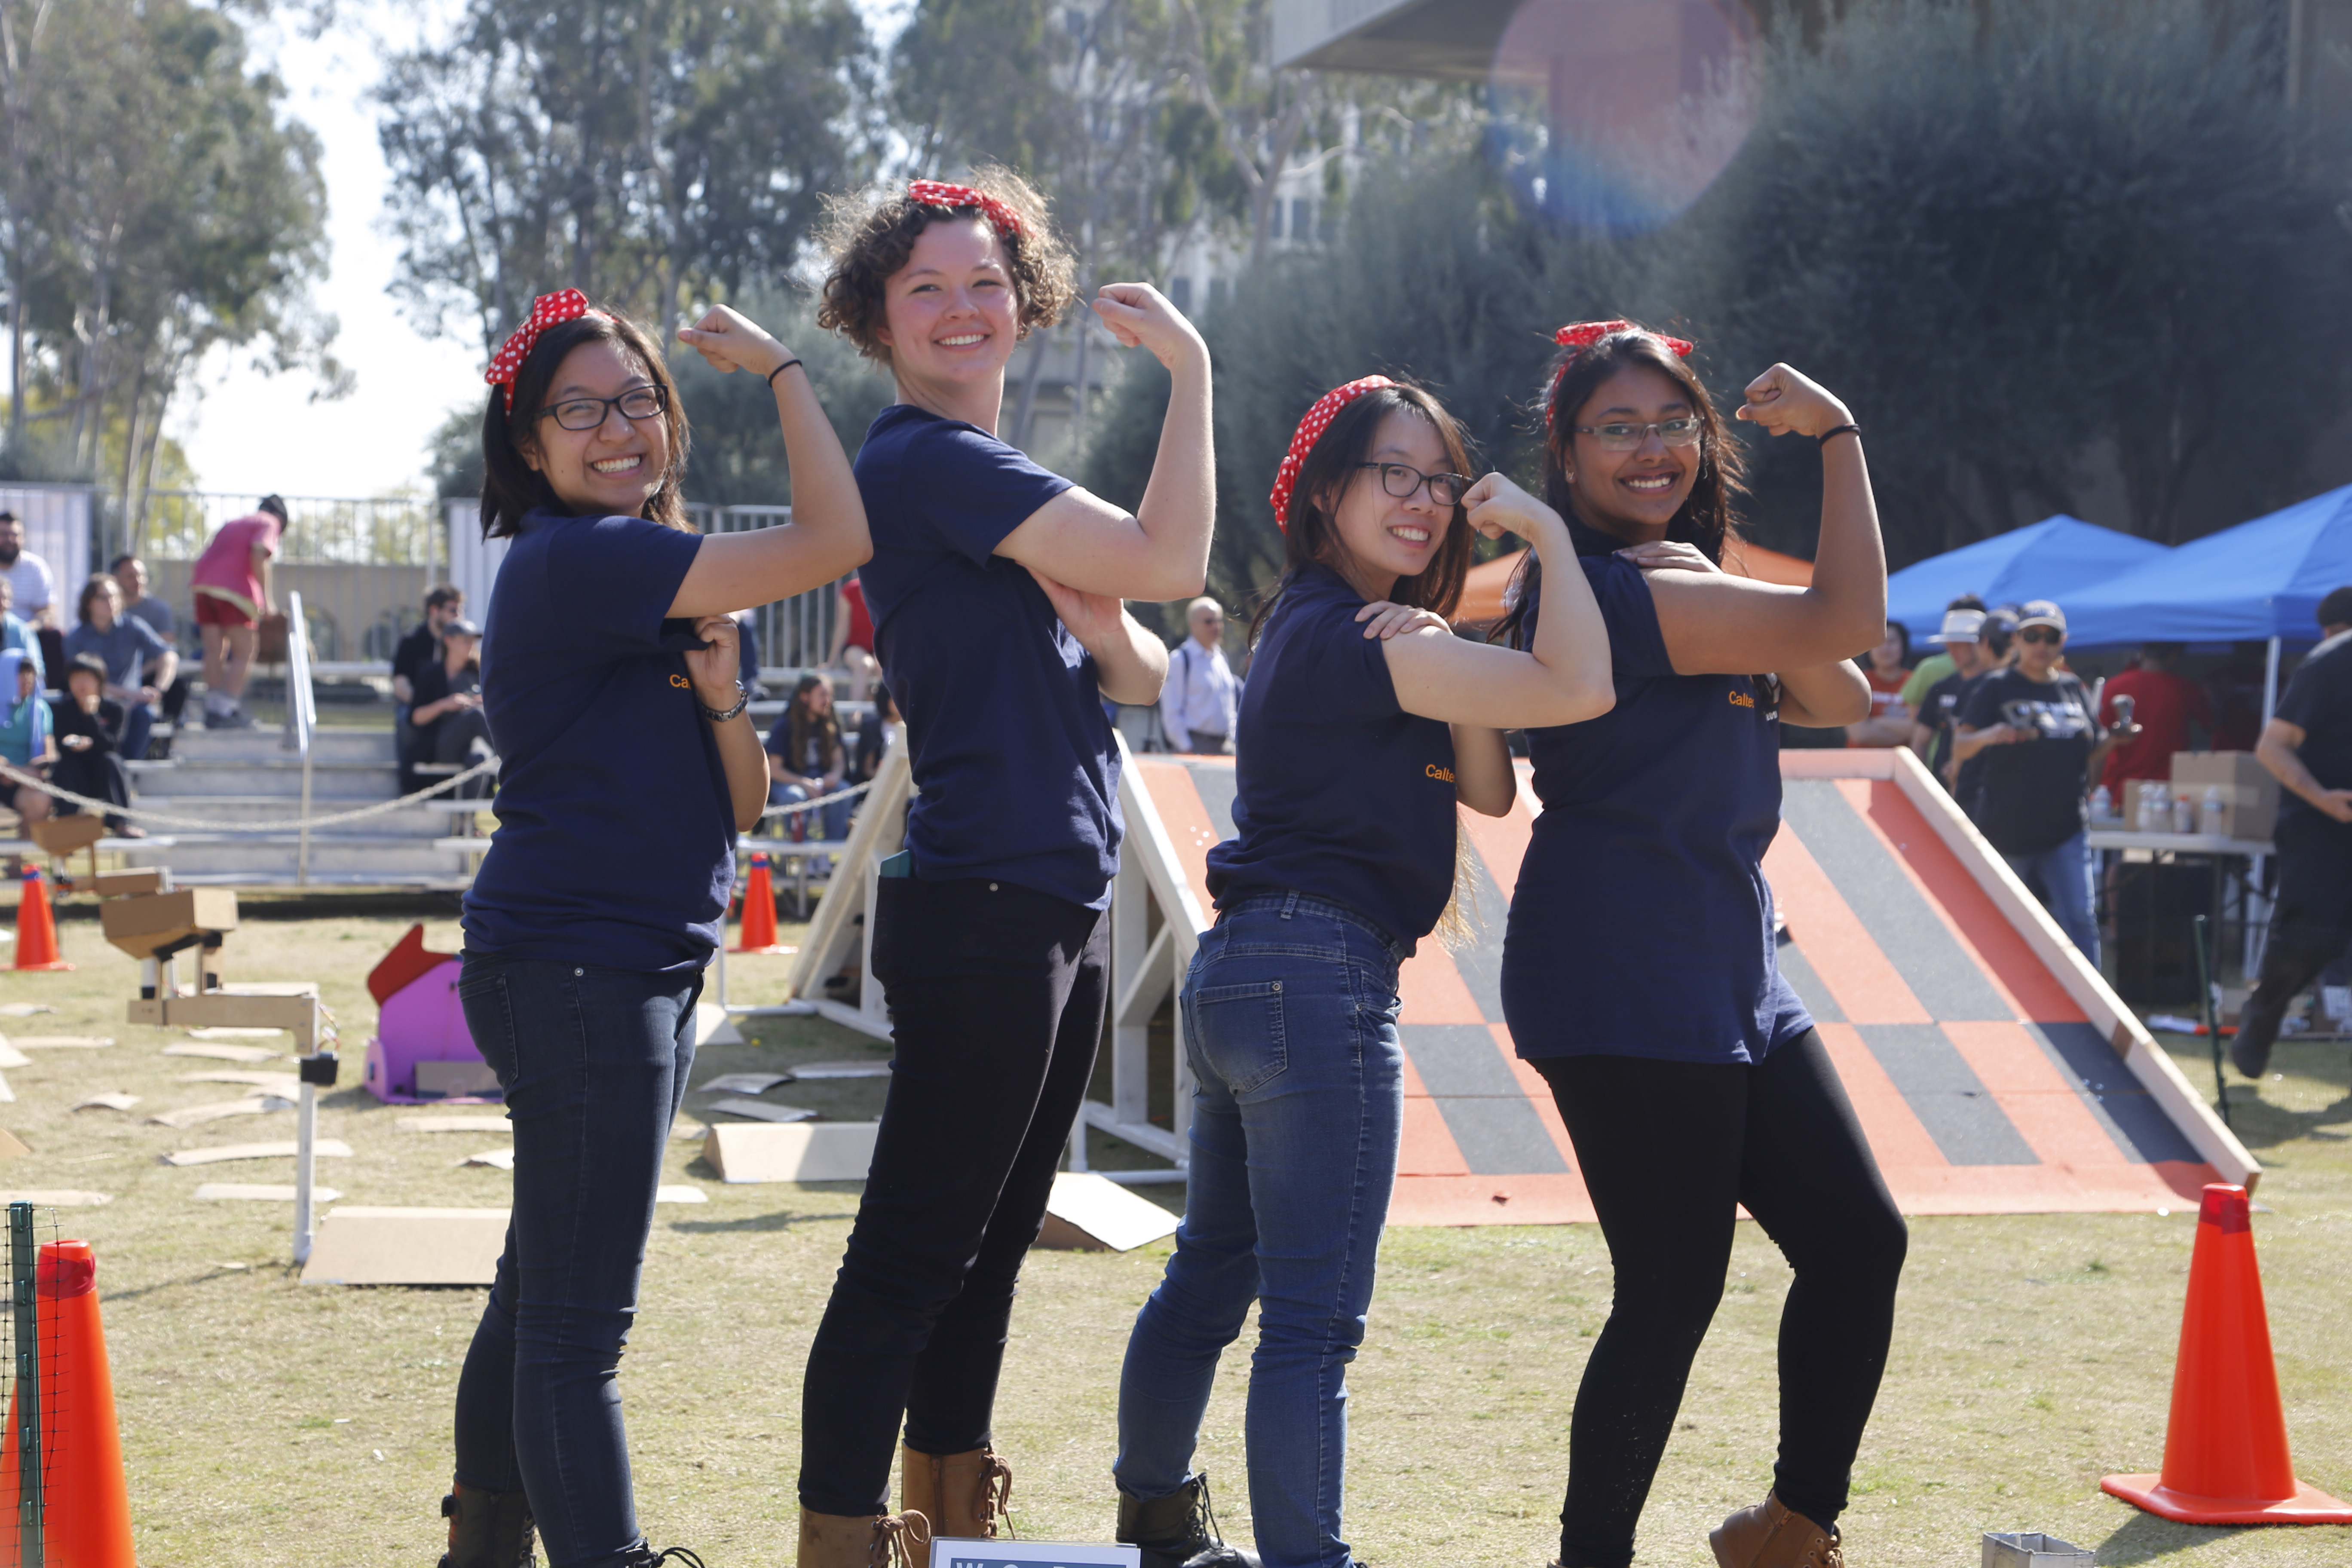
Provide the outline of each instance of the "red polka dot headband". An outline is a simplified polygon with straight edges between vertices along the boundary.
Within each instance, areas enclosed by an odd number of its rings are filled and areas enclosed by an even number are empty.
[[[521,364],[547,327],[593,314],[584,293],[572,288],[536,297],[529,318],[506,341],[494,356],[485,374],[485,383],[504,387],[507,412],[512,414],[514,399],[514,383]]]
[[[1002,238],[1016,237],[1024,231],[1019,215],[1007,204],[972,187],[938,181],[919,179],[908,182],[907,198],[918,204],[951,209],[976,208],[984,215]]]
[[[1329,423],[1345,405],[1365,393],[1398,384],[1389,378],[1374,374],[1348,383],[1327,393],[1311,406],[1297,428],[1286,456],[1279,466],[1270,498],[1278,528],[1286,532],[1288,513],[1297,476],[1304,460]]]
[[[1617,319],[1568,324],[1558,329],[1554,335],[1555,344],[1580,351],[1617,332],[1634,332],[1654,337],[1666,345],[1679,357],[1687,358],[1696,347],[1691,342],[1675,337],[1652,332],[1629,321]],[[1577,355],[1571,353],[1561,364],[1553,380],[1554,391]],[[1547,429],[1550,427],[1552,417],[1550,402],[1548,398],[1545,413]]]

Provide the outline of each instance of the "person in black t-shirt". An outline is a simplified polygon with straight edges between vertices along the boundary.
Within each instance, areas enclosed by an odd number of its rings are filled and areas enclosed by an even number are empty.
[[[400,773],[399,794],[411,794],[420,785],[412,770],[416,762],[432,760],[415,747],[418,737],[410,721],[417,684],[427,668],[440,659],[439,637],[444,627],[462,614],[463,593],[453,585],[442,584],[428,590],[424,602],[424,620],[399,639],[392,658],[392,690],[395,704],[394,729]]]
[[[476,658],[481,629],[469,620],[452,619],[441,628],[441,657],[419,671],[409,717],[415,761],[471,765],[482,752],[495,752],[482,703],[480,671]],[[461,789],[463,798],[475,798],[488,793],[477,780]]]
[[[131,799],[128,775],[121,752],[127,715],[123,705],[103,695],[109,673],[102,658],[86,653],[75,656],[66,667],[66,694],[49,699],[58,754],[52,776],[57,786],[127,808]],[[130,826],[122,816],[108,813],[104,821],[107,831],[119,837],[144,837],[144,830]],[[73,815],[82,808],[68,803],[60,806],[60,815]]]
[[[1980,639],[1989,618],[1982,609],[1958,608],[1947,612],[1938,633],[1926,640],[1940,645],[1954,665],[1954,672],[1931,685],[1917,705],[1908,744],[1948,790],[1953,787],[1949,767],[1954,723],[1963,695],[1971,681],[1987,669],[1990,658]]]
[[[2138,731],[2102,731],[2080,679],[2057,668],[2065,639],[2065,620],[2058,605],[2034,600],[2023,605],[2017,634],[2017,664],[1982,676],[1961,704],[1953,751],[1962,763],[1982,758],[1981,795],[1970,811],[1979,829],[2044,905],[2095,968],[2100,960],[2084,804],[2085,780],[2116,741]]]
[[[2260,975],[2243,1012],[2231,1053],[2233,1063],[2251,1079],[2264,1071],[2286,1005],[2352,942],[2352,585],[2333,590],[2320,604],[2318,614],[2325,639],[2304,659],[2257,745],[2257,756],[2282,784],[2284,795],[2275,833],[2281,875],[2277,901]]]

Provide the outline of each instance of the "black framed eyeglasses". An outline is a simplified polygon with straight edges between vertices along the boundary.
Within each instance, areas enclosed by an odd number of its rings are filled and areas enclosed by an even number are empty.
[[[654,418],[666,411],[668,400],[667,389],[656,384],[632,388],[613,398],[571,398],[542,410],[541,417],[553,416],[561,427],[573,431],[595,430],[605,422],[610,409],[617,406],[624,416],[635,422]]]
[[[1462,475],[1448,473],[1424,474],[1411,466],[1400,463],[1362,462],[1356,468],[1379,469],[1385,492],[1394,499],[1410,500],[1425,485],[1434,504],[1444,508],[1452,508],[1459,504],[1462,497],[1474,481]]]
[[[1703,434],[1702,423],[1696,416],[1684,416],[1649,423],[1613,422],[1594,426],[1574,426],[1575,433],[1596,436],[1604,450],[1625,452],[1637,450],[1645,444],[1649,435],[1654,432],[1666,447],[1686,447],[1699,444]]]

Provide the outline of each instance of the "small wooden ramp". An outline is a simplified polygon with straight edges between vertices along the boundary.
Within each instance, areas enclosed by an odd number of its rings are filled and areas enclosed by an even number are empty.
[[[1765,862],[1790,931],[1780,962],[1816,1019],[1896,1201],[1906,1214],[2131,1211],[2191,1203],[2205,1181],[2253,1181],[2260,1169],[1908,752],[1787,752],[1784,826]],[[1411,1225],[1556,1223],[1594,1218],[1568,1137],[1542,1079],[1516,1057],[1500,1001],[1500,959],[1507,904],[1534,823],[1526,788],[1507,818],[1462,814],[1472,847],[1475,942],[1454,952],[1425,941],[1400,977],[1407,1100],[1393,1223]],[[1120,1107],[1089,1104],[1090,1122],[1176,1150],[1167,1131],[1140,1128],[1141,1026],[1181,974],[1211,908],[1203,862],[1208,847],[1233,834],[1234,768],[1229,759],[1134,757],[1123,793],[1129,829],[1114,932],[1114,1060],[1124,1068]],[[1178,1052],[1178,1131],[1190,1095]]]

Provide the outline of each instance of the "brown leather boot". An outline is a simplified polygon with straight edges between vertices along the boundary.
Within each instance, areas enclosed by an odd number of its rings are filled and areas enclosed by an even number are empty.
[[[1708,1538],[1720,1568],[1843,1568],[1841,1541],[1833,1528],[1826,1531],[1809,1519],[1788,1509],[1774,1494],[1762,1502],[1731,1514]]]
[[[797,1568],[920,1568],[928,1560],[927,1546],[931,1535],[928,1521],[921,1514],[906,1512],[895,1515],[831,1516],[802,1509]]]
[[[1007,1463],[990,1447],[945,1456],[928,1455],[902,1445],[900,1462],[900,1506],[902,1513],[919,1512],[929,1521],[933,1536],[976,1539],[1011,1538],[1013,1534],[1009,1509],[1013,1476]]]

